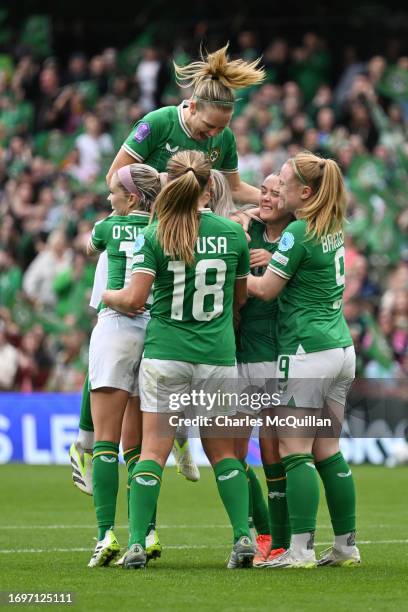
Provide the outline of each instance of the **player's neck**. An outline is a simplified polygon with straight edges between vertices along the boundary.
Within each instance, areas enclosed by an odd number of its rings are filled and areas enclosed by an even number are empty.
[[[281,224],[277,223],[269,224],[266,225],[266,234],[270,242],[276,242],[280,237],[283,231],[287,224],[287,222]]]
[[[188,106],[186,107],[182,107],[182,110],[181,110],[183,117],[184,122],[187,128],[191,135],[193,135],[193,129],[191,125],[191,113],[189,108]]]

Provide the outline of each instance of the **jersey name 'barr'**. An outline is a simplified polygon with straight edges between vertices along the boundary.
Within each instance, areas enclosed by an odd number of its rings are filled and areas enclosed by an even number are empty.
[[[328,253],[326,252],[334,251],[340,247],[344,244],[344,238],[343,233],[344,232],[340,231],[332,234],[327,234],[321,237],[321,241],[323,253]]]

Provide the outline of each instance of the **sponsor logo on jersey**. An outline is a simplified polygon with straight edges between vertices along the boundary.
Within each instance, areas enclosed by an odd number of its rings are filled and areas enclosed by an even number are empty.
[[[287,257],[276,251],[273,256],[272,259],[277,262],[284,266],[286,266],[289,260]]]
[[[150,135],[151,131],[149,123],[145,122],[138,124],[133,139],[139,143],[140,143],[144,140]]]
[[[154,486],[158,484],[158,480],[157,479],[145,480],[141,477],[137,476],[135,479],[138,484],[145,486]]]
[[[212,149],[209,154],[209,158],[211,162],[212,163],[216,162],[220,155],[220,149],[216,148],[214,149]]]
[[[143,254],[139,254],[134,256],[133,263],[143,263],[144,261],[144,256]]]
[[[101,460],[107,463],[113,463],[117,461],[117,458],[115,457],[110,457],[102,455],[100,458]]]
[[[176,153],[179,149],[179,146],[176,146],[172,148],[170,144],[166,142],[165,149],[172,154]]]
[[[350,468],[349,471],[347,473],[343,472],[337,473],[337,476],[343,478],[345,478],[351,476],[352,473]]]
[[[289,250],[293,247],[294,243],[294,235],[290,232],[284,232],[279,243],[278,248],[280,251],[284,251],[284,252]]]
[[[237,469],[232,471],[228,474],[224,474],[219,476],[218,479],[220,481],[225,481],[233,478],[239,474],[239,469],[238,471]]]
[[[287,495],[286,494],[281,492],[275,491],[271,491],[268,493],[268,497],[272,500],[275,498],[280,499],[278,498],[283,498]]]
[[[134,245],[134,253],[136,253],[141,250],[145,242],[145,238],[143,234],[139,234],[136,239]]]

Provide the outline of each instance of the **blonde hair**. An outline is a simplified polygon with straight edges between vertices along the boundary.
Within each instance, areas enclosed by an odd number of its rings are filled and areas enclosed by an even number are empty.
[[[346,192],[343,178],[339,166],[334,160],[322,158],[308,151],[304,151],[289,160],[298,181],[304,185],[312,188],[312,195],[304,205],[297,212],[297,217],[304,219],[307,223],[307,233],[313,238],[319,238],[323,235],[340,231],[343,227],[346,209]]]
[[[211,164],[207,157],[201,152],[190,150],[177,152],[169,161],[167,165],[168,182],[156,199],[155,210],[158,222],[157,233],[158,240],[165,254],[174,259],[181,259],[188,265],[195,264],[194,249],[198,235],[199,223],[199,216],[197,212],[198,201],[210,179]]]
[[[229,61],[227,54],[229,42],[224,47],[212,53],[208,53],[204,57],[203,50],[199,51],[201,60],[182,67],[173,62],[176,74],[177,83],[181,87],[193,87],[193,96],[198,102],[228,109],[233,107],[235,100],[234,90],[242,88],[262,82],[265,78],[265,71],[259,67],[260,58],[249,63],[241,59]]]
[[[230,217],[228,216],[236,211],[236,207],[233,202],[231,190],[227,178],[218,170],[212,169],[211,172],[212,181],[211,192],[211,197],[208,205],[215,214],[224,217]]]
[[[157,170],[146,164],[135,163],[128,166],[129,167],[131,178],[140,195],[140,200],[136,209],[150,212],[154,202],[161,189],[161,183],[160,174]],[[122,183],[118,177],[119,186],[126,195],[131,194]]]

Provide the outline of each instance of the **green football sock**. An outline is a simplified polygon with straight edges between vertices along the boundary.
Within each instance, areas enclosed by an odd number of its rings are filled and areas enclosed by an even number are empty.
[[[238,459],[232,458],[227,458],[218,462],[213,467],[220,496],[229,517],[233,530],[234,543],[242,536],[246,536],[250,537],[250,533],[248,523],[248,481],[242,464]]]
[[[137,445],[136,447],[128,449],[125,451],[123,451],[123,456],[127,470],[128,474],[127,483],[127,502],[128,520],[129,522],[130,513],[129,504],[130,498],[130,494],[131,478],[133,469],[135,465],[138,461],[140,457],[141,445]],[[131,537],[129,533],[129,542]]]
[[[258,534],[270,535],[270,531],[268,511],[261,485],[253,468],[248,464],[247,474],[250,484],[252,494],[253,512],[253,518],[255,527]]]
[[[291,534],[286,494],[286,475],[284,467],[282,463],[275,463],[277,464],[264,465],[264,470],[268,491],[268,503],[271,531],[273,549],[282,548],[289,549]]]
[[[270,535],[268,511],[261,486],[255,472],[251,466],[244,461],[241,462],[246,472],[249,489],[249,527],[254,526],[258,534]]]
[[[334,455],[322,461],[316,463],[316,467],[323,482],[329,511],[334,532],[335,535],[340,535],[355,531],[356,527],[356,499],[354,482],[350,467],[340,451]]]
[[[89,381],[89,374],[87,373],[86,379],[85,379],[82,392],[81,404],[80,415],[79,428],[85,431],[93,432],[94,430],[91,412],[90,398]]]
[[[148,526],[155,509],[160,491],[163,468],[156,462],[152,460],[144,460],[138,462],[134,467],[132,475],[130,495],[130,545],[137,543],[145,547],[145,543]]]
[[[93,467],[92,471],[93,483],[93,497],[98,526],[98,540],[102,540],[107,530],[114,526],[116,510],[116,504],[119,480],[118,467],[118,459],[119,445],[115,443],[101,441],[95,443],[93,449]]]
[[[250,479],[247,470],[249,466],[248,465],[245,460],[240,460],[240,462],[244,468],[247,480],[248,490],[248,525],[250,529],[254,529],[255,528],[254,524],[253,511],[253,504],[252,489]]]
[[[316,468],[313,462],[313,454],[292,454],[282,458],[287,478],[286,492],[288,509],[292,534],[302,534],[308,532],[314,532],[316,527],[316,519],[319,501],[319,486]]]

